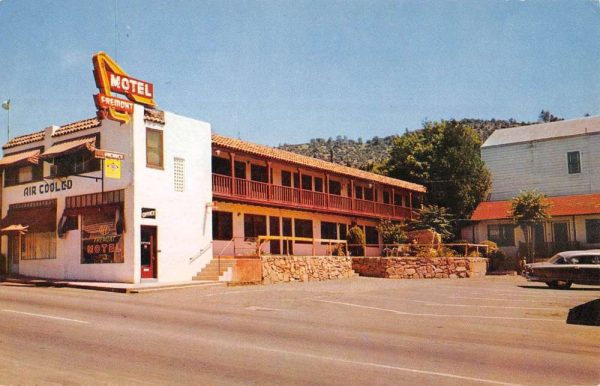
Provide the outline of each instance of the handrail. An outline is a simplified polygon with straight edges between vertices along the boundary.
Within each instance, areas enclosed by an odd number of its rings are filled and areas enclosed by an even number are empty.
[[[208,245],[199,251],[198,254],[194,256],[189,258],[189,262],[190,264],[200,257],[209,250],[213,243],[211,240]]]
[[[256,250],[257,256],[261,256],[261,249],[264,242],[269,241],[274,241],[278,240],[282,241],[303,242],[308,242],[312,244],[312,255],[315,256],[316,243],[329,243],[329,251],[330,255],[333,255],[332,245],[347,245],[344,249],[346,257],[348,255],[347,240],[328,239],[312,238],[305,237],[283,236],[257,236],[257,246]]]

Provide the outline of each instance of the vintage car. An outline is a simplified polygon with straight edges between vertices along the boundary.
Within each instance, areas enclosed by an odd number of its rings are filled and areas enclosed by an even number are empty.
[[[557,254],[545,262],[526,264],[524,272],[524,276],[530,281],[534,281],[545,282],[550,288],[567,289],[573,284],[596,285],[600,285],[600,249],[595,250],[567,251]]]

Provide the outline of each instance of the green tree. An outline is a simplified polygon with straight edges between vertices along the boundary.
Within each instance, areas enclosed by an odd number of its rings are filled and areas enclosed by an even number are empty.
[[[454,121],[426,122],[422,130],[406,133],[395,139],[391,149],[390,158],[385,167],[386,172],[389,176],[419,183],[426,186],[428,190],[427,201],[431,204],[447,208],[452,215],[458,219],[468,218],[477,205],[486,198],[491,186],[491,179],[490,174],[481,158],[480,149],[481,144],[478,134],[470,125]]]
[[[411,228],[416,229],[432,229],[436,232],[441,235],[443,241],[450,241],[453,237],[452,216],[446,208],[435,205],[424,205],[421,210],[418,218],[413,220],[412,219]]]
[[[350,228],[348,230],[346,237],[348,245],[348,249],[353,256],[364,256],[364,254],[366,243],[366,237],[364,231],[356,223],[352,223]]]
[[[533,229],[534,225],[542,222],[550,217],[548,211],[551,205],[548,202],[545,195],[535,190],[530,191],[523,191],[511,199],[511,216],[515,224],[519,226],[523,230],[526,246],[526,263],[533,258]]]

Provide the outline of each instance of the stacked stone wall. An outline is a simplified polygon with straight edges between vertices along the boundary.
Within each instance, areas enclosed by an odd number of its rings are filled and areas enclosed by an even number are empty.
[[[354,276],[354,272],[352,268],[352,258],[344,256],[261,256],[262,270],[263,283],[277,283],[295,281],[319,281],[346,278]]]
[[[352,263],[352,267],[354,271],[362,276],[399,279],[444,278],[464,278],[485,275],[487,259],[482,258],[462,257],[415,258],[411,257],[354,257]]]

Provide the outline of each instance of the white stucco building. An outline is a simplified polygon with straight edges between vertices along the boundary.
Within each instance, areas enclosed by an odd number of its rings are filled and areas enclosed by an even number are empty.
[[[209,124],[167,112],[151,110],[136,104],[132,118],[126,125],[107,119],[89,119],[62,126],[51,126],[39,132],[15,138],[3,146],[4,157],[0,162],[4,175],[2,198],[2,254],[8,258],[5,265],[9,272],[28,276],[64,279],[137,283],[144,279],[168,282],[191,280],[212,257],[211,176],[211,128]],[[116,153],[124,159],[117,162],[95,158],[98,149]],[[112,169],[103,168],[104,162],[112,164]],[[120,173],[120,178],[109,178],[111,174]]]

